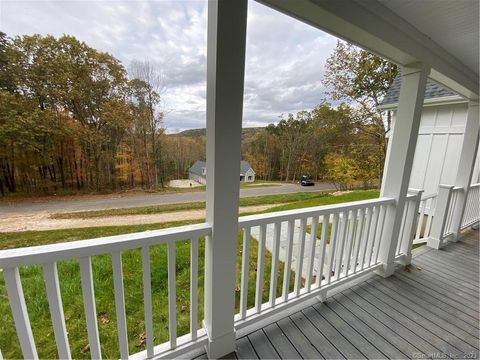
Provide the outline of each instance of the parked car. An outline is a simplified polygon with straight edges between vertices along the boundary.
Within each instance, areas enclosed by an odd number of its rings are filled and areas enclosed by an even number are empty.
[[[300,182],[301,186],[314,186],[314,182],[311,180],[310,180],[308,176],[304,175],[302,177],[301,175]]]

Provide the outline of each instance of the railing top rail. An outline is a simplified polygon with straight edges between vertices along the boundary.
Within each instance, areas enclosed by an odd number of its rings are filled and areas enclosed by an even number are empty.
[[[421,192],[423,193],[424,190],[423,189],[409,188],[408,187],[408,192],[415,194]]]
[[[476,184],[471,184],[470,187],[470,189],[478,187],[480,187],[480,183],[474,183]]]
[[[421,199],[423,202],[423,200],[427,200],[431,198],[437,197],[438,195],[438,193],[436,192],[428,194],[427,195],[423,195]]]
[[[239,218],[239,227],[245,227],[284,221],[291,220],[303,217],[327,215],[341,212],[347,210],[354,210],[367,207],[368,206],[395,204],[395,200],[392,198],[377,198],[374,199],[350,202],[299,209],[253,215],[245,216]]]
[[[99,255],[140,248],[146,246],[156,245],[203,236],[212,234],[210,225],[206,223],[135,233],[125,234],[114,236],[54,244],[36,246],[13,249],[0,250],[0,268],[9,268],[27,265],[48,263],[70,259],[77,259],[82,257]]]

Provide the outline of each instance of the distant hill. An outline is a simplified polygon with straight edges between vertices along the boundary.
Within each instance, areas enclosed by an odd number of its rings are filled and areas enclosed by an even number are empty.
[[[202,128],[198,129],[190,129],[182,131],[177,133],[169,134],[169,136],[176,137],[190,137],[194,138],[196,137],[205,136],[206,134],[206,130],[205,128]]]
[[[202,128],[198,129],[191,129],[182,131],[178,133],[170,134],[170,136],[175,137],[189,137],[194,138],[207,135],[206,134],[206,128]],[[253,127],[249,128],[243,128],[242,131],[242,139],[249,138],[259,131],[263,129],[263,127]]]

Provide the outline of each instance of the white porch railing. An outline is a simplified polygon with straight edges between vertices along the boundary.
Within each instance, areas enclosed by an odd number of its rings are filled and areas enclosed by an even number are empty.
[[[386,207],[394,203],[393,199],[382,198],[363,201],[243,217],[239,221],[239,228],[243,230],[244,237],[242,251],[242,258],[240,296],[240,311],[235,317],[235,327],[239,329],[280,309],[287,307],[314,296],[324,296],[326,291],[357,277],[381,267],[378,256],[385,221]],[[258,251],[254,303],[249,306],[248,301],[249,258],[250,254],[249,246],[252,229],[258,227]],[[267,245],[272,254],[272,266],[270,270],[269,288],[265,290],[265,253]],[[282,276],[281,290],[277,288],[279,273],[279,257],[284,260],[284,270]],[[310,234],[306,232],[307,224],[311,224]],[[291,285],[292,267],[295,274]]]
[[[480,184],[474,184],[469,187],[466,200],[464,200],[464,188],[451,185],[446,185],[440,184],[432,219],[429,235],[425,237],[428,246],[438,249],[444,246],[446,242],[451,240],[455,241],[458,232],[480,221]],[[460,219],[463,209],[463,201],[465,201],[465,209],[463,213],[463,217]]]
[[[450,201],[449,202],[447,207],[447,211],[444,230],[443,233],[444,238],[446,238],[454,235],[457,229],[453,229],[452,222],[454,213],[457,208],[457,204],[458,196],[460,192],[463,192],[463,188],[459,187],[453,187],[451,191]]]
[[[417,226],[414,240],[413,244],[425,243],[430,234],[433,216],[434,214],[436,201],[437,197],[437,193],[434,193],[422,196],[419,208],[419,214]]]
[[[480,221],[480,183],[471,185],[467,196],[466,204],[463,219],[462,217],[461,228],[462,230]]]
[[[200,346],[206,342],[206,331],[197,327],[198,243],[200,238],[211,234],[210,226],[205,224],[189,226],[88,240],[0,251],[0,268],[3,269],[5,283],[18,337],[24,358],[38,358],[24,296],[19,268],[37,264],[42,265],[51,319],[54,331],[56,345],[60,358],[65,359],[71,358],[69,342],[67,333],[57,270],[57,262],[65,260],[79,259],[82,291],[89,345],[91,357],[97,359],[102,357],[99,336],[92,269],[92,258],[99,255],[110,254],[112,259],[115,303],[119,349],[122,359],[132,358],[129,353],[126,322],[122,260],[122,251],[141,249],[141,268],[143,283],[143,297],[146,343],[146,351],[135,354],[133,358],[148,358],[170,352],[174,349],[187,350],[193,347]],[[154,346],[150,257],[150,247],[165,244],[168,248],[168,324],[169,340],[161,345]],[[176,242],[189,240],[191,245],[190,298],[190,333],[177,338],[176,285],[175,261],[176,257]]]
[[[402,255],[406,256],[410,256],[412,247],[416,237],[415,232],[415,228],[418,234],[418,228],[414,226],[420,223],[424,218],[421,210],[419,218],[419,208],[423,202],[423,212],[425,212],[426,203],[430,197],[426,201],[422,196],[422,191],[420,190],[409,189],[410,194],[407,194],[403,217],[399,237],[399,241],[397,242],[396,255],[398,256]]]

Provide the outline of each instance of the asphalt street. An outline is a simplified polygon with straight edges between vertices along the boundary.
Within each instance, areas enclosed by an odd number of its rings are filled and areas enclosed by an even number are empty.
[[[205,201],[206,197],[205,191],[197,192],[173,193],[162,194],[150,193],[128,194],[119,194],[78,197],[72,197],[56,199],[42,200],[37,199],[30,201],[24,200],[13,203],[0,203],[0,215],[9,216],[34,214],[40,212],[66,212],[96,210],[115,208],[124,208],[190,202]],[[335,190],[333,184],[329,183],[316,183],[315,186],[303,187],[298,184],[281,184],[280,186],[249,188],[242,188],[240,191],[240,197],[248,197],[279,194],[287,194],[300,192],[321,191]]]

